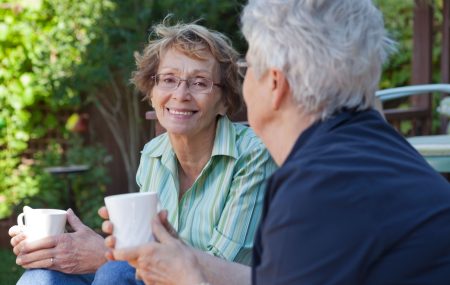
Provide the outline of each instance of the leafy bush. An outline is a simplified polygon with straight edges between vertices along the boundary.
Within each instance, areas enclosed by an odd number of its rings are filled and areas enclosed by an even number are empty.
[[[96,212],[103,204],[103,198],[105,191],[105,185],[109,182],[109,178],[106,172],[106,164],[112,159],[107,154],[104,148],[100,146],[84,146],[80,137],[75,136],[71,139],[67,150],[63,152],[61,145],[55,143],[49,145],[49,148],[44,152],[40,152],[35,155],[35,164],[31,165],[29,173],[33,176],[35,183],[35,187],[32,194],[22,196],[22,204],[38,208],[44,207],[66,209],[69,202],[68,183],[71,183],[76,206],[83,222],[93,228],[99,229],[102,221]],[[55,175],[50,173],[45,169],[59,165],[86,165],[90,167],[88,171],[78,174]]]
[[[92,39],[87,31],[93,26],[105,4],[97,1],[80,1],[76,6],[69,0],[53,1],[38,0],[28,1],[10,1],[6,3],[0,0],[0,93],[0,186],[0,219],[10,215],[13,210],[24,204],[29,204],[36,207],[42,206],[61,208],[65,207],[65,182],[59,177],[51,176],[43,170],[44,167],[72,163],[84,163],[92,166],[92,170],[83,175],[73,177],[73,183],[79,208],[87,223],[93,226],[100,226],[95,213],[105,189],[107,178],[103,160],[107,156],[104,149],[97,146],[83,147],[79,138],[70,143],[66,155],[61,150],[61,146],[51,145],[48,150],[27,160],[23,155],[30,140],[41,138],[48,132],[56,129],[67,139],[71,138],[65,127],[58,122],[58,115],[63,110],[74,113],[82,107],[82,95],[63,81],[73,76],[74,67],[78,65],[86,46]]]

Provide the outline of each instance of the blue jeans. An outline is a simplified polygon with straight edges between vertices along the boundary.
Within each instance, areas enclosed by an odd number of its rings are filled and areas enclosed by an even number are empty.
[[[113,284],[136,285],[143,285],[144,283],[135,279],[135,269],[126,262],[118,261],[108,262],[98,269],[95,274],[67,274],[56,271],[44,269],[33,269],[25,271],[16,285],[58,285],[62,284],[66,285],[88,285],[92,284],[94,285]]]

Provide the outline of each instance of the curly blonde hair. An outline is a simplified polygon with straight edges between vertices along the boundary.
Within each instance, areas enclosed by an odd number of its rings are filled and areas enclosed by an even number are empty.
[[[166,25],[165,20],[163,23],[153,26],[149,42],[141,54],[136,51],[135,55],[137,70],[133,72],[131,82],[145,95],[144,99],[150,100],[152,90],[155,83],[151,76],[156,75],[158,67],[160,63],[161,57],[165,52],[172,48],[182,52],[188,56],[200,60],[205,59],[205,51],[211,54],[219,64],[220,78],[220,83],[222,87],[222,98],[227,108],[227,115],[231,116],[239,112],[243,105],[243,101],[241,93],[241,81],[239,76],[236,62],[237,62],[239,55],[233,48],[230,39],[218,32],[210,30],[204,27],[194,23],[188,24],[178,24],[171,26]]]

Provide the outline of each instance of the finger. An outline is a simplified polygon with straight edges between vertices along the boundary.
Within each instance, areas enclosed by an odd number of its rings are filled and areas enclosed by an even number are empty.
[[[57,236],[52,236],[44,238],[34,241],[30,242],[24,241],[22,246],[21,253],[24,253],[23,254],[41,250],[50,249],[56,247],[57,243]]]
[[[165,209],[161,210],[158,214],[158,215],[163,224],[166,222],[168,222],[168,211]]]
[[[115,244],[116,240],[114,236],[109,236],[105,238],[105,246],[111,249],[114,249],[115,248]]]
[[[146,271],[141,273],[143,278],[147,281],[150,281],[154,283],[152,284],[164,284],[166,281],[167,283],[167,276],[165,279],[165,274],[159,270],[152,267],[149,267]]]
[[[26,254],[22,254],[18,256],[17,255],[16,262],[17,264],[27,268],[37,268],[34,266],[45,266],[45,267],[49,266],[47,262],[54,256],[54,254],[52,250],[42,250],[34,252],[33,252]]]
[[[26,236],[25,234],[21,233],[22,234],[15,235],[15,236],[11,238],[10,243],[13,247],[15,247],[24,240],[25,240]]]
[[[25,237],[24,235],[20,235],[18,236],[17,236],[13,239],[17,239],[21,237],[24,238],[20,241],[17,240],[13,241],[11,239],[11,243],[16,243],[13,247],[13,251],[16,256],[17,256],[23,253],[23,249],[25,242]]]
[[[168,220],[168,212],[167,210],[163,210],[159,212],[158,215],[160,219],[162,224],[166,229],[174,238],[178,238],[178,234],[177,232],[172,226]]]
[[[113,255],[114,259],[118,260],[131,261],[138,259],[140,253],[139,247],[132,247],[134,248],[121,249],[117,249],[113,250]]]
[[[109,221],[107,220],[102,223],[102,231],[107,234],[112,234],[113,232],[113,224]]]
[[[13,247],[13,253],[17,256],[21,254],[22,252],[22,245],[18,244],[17,246]]]
[[[9,230],[8,233],[10,237],[14,237],[19,234],[22,233],[22,227],[17,225],[12,226]]]
[[[70,225],[74,231],[78,231],[83,229],[86,227],[81,221],[75,214],[72,209],[68,209],[67,212],[67,220]]]
[[[111,250],[107,250],[109,251],[106,251],[105,256],[106,259],[110,261],[114,261],[115,260],[113,254]]]
[[[106,207],[104,206],[102,206],[98,211],[99,216],[102,218],[106,220],[107,219],[109,219],[109,215]]]
[[[169,243],[175,240],[175,239],[168,231],[161,222],[159,215],[152,220],[152,231],[154,236],[156,240],[162,243]]]
[[[54,265],[51,257],[35,261],[25,264],[20,264],[16,262],[19,265],[26,269],[41,268],[50,268]]]
[[[135,279],[140,281],[144,280],[141,278],[141,275],[139,269],[136,269],[135,274]]]

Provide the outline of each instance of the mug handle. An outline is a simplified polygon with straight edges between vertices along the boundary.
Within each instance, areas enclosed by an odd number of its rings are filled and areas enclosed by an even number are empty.
[[[24,227],[25,226],[24,219],[23,219],[25,215],[23,214],[25,213],[20,213],[17,218],[17,224],[22,227]]]

